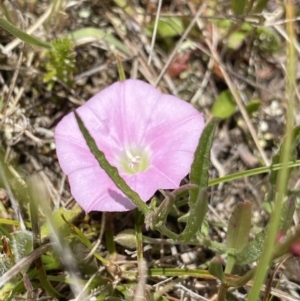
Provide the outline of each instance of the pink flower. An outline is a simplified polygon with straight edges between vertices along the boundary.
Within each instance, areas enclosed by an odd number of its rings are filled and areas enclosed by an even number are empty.
[[[116,167],[123,178],[130,187],[139,194],[143,201],[148,201],[158,189],[173,189],[178,188],[182,179],[188,174],[201,133],[204,127],[204,121],[202,115],[189,104],[171,95],[164,95],[150,85],[138,80],[127,80],[123,82],[117,82],[98,93],[77,110],[87,129],[95,140],[98,147],[105,155],[110,164]],[[102,168],[91,153],[77,124],[73,111],[64,117],[57,126],[55,132],[55,137],[58,159],[62,170],[68,175],[72,194],[76,200],[86,212],[95,211],[125,211],[133,209],[135,205],[120,191]]]

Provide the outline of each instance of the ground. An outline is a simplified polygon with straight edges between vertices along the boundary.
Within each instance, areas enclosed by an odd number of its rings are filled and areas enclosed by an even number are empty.
[[[208,276],[197,276],[190,272],[182,274],[179,269],[205,271],[216,252],[204,246],[188,244],[170,245],[159,232],[146,229],[135,211],[107,214],[96,212],[86,214],[77,209],[69,217],[64,210],[55,215],[54,221],[67,240],[58,237],[60,244],[48,245],[50,232],[45,225],[48,216],[59,210],[78,208],[70,193],[69,184],[58,163],[53,132],[62,117],[84,103],[96,93],[119,79],[117,61],[122,62],[126,77],[142,79],[166,93],[172,94],[190,103],[202,112],[207,122],[214,116],[220,117],[211,152],[210,181],[232,174],[269,165],[277,152],[285,133],[286,113],[290,104],[287,98],[287,67],[290,57],[287,51],[288,33],[285,8],[280,1],[217,1],[180,0],[164,1],[159,9],[160,1],[117,0],[111,1],[20,1],[1,1],[1,17],[43,42],[56,43],[56,52],[22,42],[1,26],[0,103],[1,176],[0,185],[0,233],[10,239],[12,233],[21,229],[33,230],[35,215],[42,230],[42,238],[36,241],[35,249],[49,246],[40,262],[45,268],[32,264],[28,269],[16,262],[24,277],[15,276],[12,286],[1,288],[0,300],[19,300],[23,298],[30,300],[54,300],[118,300],[138,300],[137,295],[142,292],[147,300],[216,300],[220,282]],[[268,196],[270,185],[268,173],[254,173],[250,176],[219,183],[209,188],[209,208],[205,230],[207,238],[221,243],[225,241],[229,218],[236,203],[248,202],[252,204],[251,239],[265,227],[269,219],[271,205]],[[270,278],[276,300],[299,300],[299,259],[290,256]],[[161,240],[159,244],[145,243],[145,265],[137,262],[134,250],[113,242],[112,237],[127,229],[141,228],[144,236]],[[171,212],[166,223],[173,232],[180,233],[186,224],[177,222],[178,212]],[[245,300],[250,283],[227,294],[228,300]],[[293,170],[289,178],[290,188],[298,189],[299,170]],[[299,58],[299,24],[294,19],[296,58]],[[28,186],[33,188],[30,196],[41,206],[37,212],[29,206]],[[184,197],[177,202],[182,214],[189,211],[188,200]],[[235,270],[234,275],[243,275],[252,268],[251,264]],[[297,18],[300,11],[299,1],[294,1],[293,10]],[[296,84],[299,80],[299,61],[295,59]],[[75,267],[63,255],[68,248]],[[3,254],[9,254],[4,237],[2,241]],[[299,122],[298,105],[295,105],[295,125]],[[156,29],[155,22],[157,13],[161,16]],[[297,209],[292,223],[298,224]],[[260,9],[256,4],[267,2]],[[299,94],[297,90],[294,97],[299,101]],[[90,253],[88,261],[82,259]],[[147,277],[143,283],[141,275]],[[41,275],[48,277],[48,283]],[[188,183],[187,177],[182,184]],[[158,200],[163,198],[157,193]]]

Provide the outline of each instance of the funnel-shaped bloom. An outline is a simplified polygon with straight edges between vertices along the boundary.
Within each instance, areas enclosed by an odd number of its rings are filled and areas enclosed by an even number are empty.
[[[105,155],[110,164],[116,167],[123,178],[130,187],[139,194],[142,200],[148,201],[158,189],[173,189],[178,188],[180,182],[189,172],[199,138],[204,127],[204,121],[202,115],[189,104],[171,95],[164,95],[150,85],[138,80],[127,80],[123,82],[117,82],[98,93],[77,110],[87,129],[94,139],[98,147]],[[55,129],[55,138],[58,158],[61,168],[68,175],[72,194],[85,211],[125,211],[133,209],[135,206],[116,186],[99,164],[89,149],[77,124],[74,113],[70,113],[64,117]]]

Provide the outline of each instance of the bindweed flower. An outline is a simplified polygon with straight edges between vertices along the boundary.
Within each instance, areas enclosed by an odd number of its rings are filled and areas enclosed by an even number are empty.
[[[204,120],[201,114],[189,104],[173,96],[163,94],[150,85],[139,80],[127,80],[123,82],[117,82],[98,93],[82,106],[76,110],[99,148],[104,154],[109,163],[117,168],[121,177],[123,178],[130,188],[138,193],[143,201],[148,201],[158,189],[173,189],[178,188],[182,179],[188,174],[201,133],[204,127]],[[87,145],[75,118],[75,114],[72,112],[64,117],[57,126],[55,132],[55,137],[58,159],[62,169],[68,177],[71,188],[71,192],[75,199],[86,212],[95,211],[126,211],[135,208],[134,204],[120,191],[99,164]]]

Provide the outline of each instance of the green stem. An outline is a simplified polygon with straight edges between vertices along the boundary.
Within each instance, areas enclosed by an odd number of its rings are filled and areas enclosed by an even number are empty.
[[[271,262],[273,249],[280,221],[281,211],[284,198],[286,194],[288,177],[288,170],[287,166],[290,158],[292,140],[293,126],[294,97],[295,77],[295,68],[296,64],[295,59],[296,58],[295,54],[294,43],[295,39],[294,32],[293,23],[290,21],[287,24],[287,32],[289,37],[289,41],[287,41],[287,87],[286,91],[287,107],[286,141],[282,155],[281,160],[283,167],[278,176],[277,187],[277,193],[274,207],[274,211],[271,217],[265,242],[263,252],[260,258],[255,275],[253,286],[250,291],[247,300],[252,301],[258,300],[261,288],[265,280],[269,266]],[[289,20],[293,20],[294,16],[294,8],[291,0],[288,0],[286,6],[286,18]]]
[[[220,301],[225,301],[226,299],[226,295],[228,288],[226,287],[222,284],[221,284],[220,288],[219,288],[217,300]]]
[[[230,287],[233,287],[238,288],[243,286],[247,284],[252,278],[256,270],[256,267],[249,271],[244,275],[243,276],[238,278],[239,279],[232,280],[228,280],[227,284],[229,288]]]

